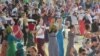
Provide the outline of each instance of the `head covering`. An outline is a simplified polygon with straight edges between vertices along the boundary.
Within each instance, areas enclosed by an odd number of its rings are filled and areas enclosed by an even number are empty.
[[[20,43],[17,44],[17,49],[19,49],[23,48],[23,45]]]
[[[9,34],[13,31],[12,30],[11,26],[8,26],[6,29],[6,33]]]

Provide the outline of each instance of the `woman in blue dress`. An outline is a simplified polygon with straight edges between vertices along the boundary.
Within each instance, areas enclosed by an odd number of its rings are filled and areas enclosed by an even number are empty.
[[[8,45],[7,52],[6,56],[16,56],[16,45],[15,45],[17,40],[18,41],[20,41],[16,39],[12,31],[12,30],[11,26],[8,26],[6,30],[7,36]]]
[[[62,19],[57,19],[57,23],[58,27],[57,26],[58,30],[57,35],[57,39],[59,50],[59,56],[64,56],[64,52],[63,41],[64,36],[63,33],[62,29],[63,31],[62,23]]]
[[[56,37],[57,28],[55,24],[54,26],[55,19],[53,19],[55,18],[51,19],[49,30],[48,38],[49,40],[48,45],[49,43],[48,48],[49,52],[49,56],[59,56],[59,49],[58,51],[59,47],[58,49],[57,36]]]

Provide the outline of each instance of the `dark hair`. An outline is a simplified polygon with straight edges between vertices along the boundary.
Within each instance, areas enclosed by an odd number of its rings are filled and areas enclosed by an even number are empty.
[[[37,52],[36,48],[34,47],[31,48],[36,52]]]
[[[87,23],[85,26],[86,30],[89,30],[90,28],[90,27]]]
[[[9,4],[8,1],[6,1],[4,2],[8,5]]]
[[[80,47],[79,49],[79,53],[81,53],[87,50],[83,49],[85,48]]]
[[[39,10],[38,8],[35,8],[35,12]]]
[[[98,42],[97,41],[96,37],[92,37],[91,40],[92,44],[94,42]]]
[[[71,25],[67,28],[71,29],[74,28],[74,25]]]
[[[15,25],[18,25],[19,21],[18,19],[14,19]]]

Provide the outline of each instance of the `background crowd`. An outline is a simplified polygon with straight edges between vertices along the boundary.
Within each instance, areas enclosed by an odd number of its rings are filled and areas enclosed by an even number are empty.
[[[94,2],[91,0],[87,0],[84,2],[83,2],[84,0],[79,0],[76,2],[73,0],[57,0],[59,1],[54,0],[54,2],[50,3],[50,1],[48,2],[47,3],[41,0],[39,2],[32,0],[30,3],[30,0],[8,0],[0,4],[0,41],[1,47],[0,52],[0,56],[100,56],[100,2]],[[77,44],[80,37],[76,37],[78,36],[82,36],[83,37],[81,42],[78,42],[81,43],[81,47],[76,50],[75,45],[76,42]],[[48,54],[46,53],[45,48],[45,43],[49,44],[48,45]],[[67,44],[66,51],[65,53],[65,49],[64,45]],[[66,39],[67,43],[64,42],[64,39]]]

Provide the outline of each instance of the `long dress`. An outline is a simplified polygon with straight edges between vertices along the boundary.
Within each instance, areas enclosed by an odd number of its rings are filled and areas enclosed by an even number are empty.
[[[7,46],[7,41],[5,39],[2,44],[1,51],[1,55],[0,56],[6,56]]]
[[[56,35],[56,33],[52,32],[53,33],[49,33],[49,44],[48,48],[49,52],[49,56],[59,56],[58,45]]]
[[[74,40],[75,34],[70,31],[68,33],[68,40],[67,51],[66,56],[71,56],[70,53],[71,48],[74,48]],[[74,51],[74,56],[77,56],[77,51]]]
[[[62,30],[64,29],[60,29],[57,33],[57,41],[59,49],[59,56],[64,56],[64,51],[63,42],[63,38],[64,38]]]
[[[7,38],[8,42],[8,44],[7,55],[5,56],[15,56],[16,52],[15,40],[16,41],[18,40],[11,34],[9,34]]]
[[[83,35],[85,30],[85,25],[83,20],[80,20],[79,23],[79,29],[81,34]]]

